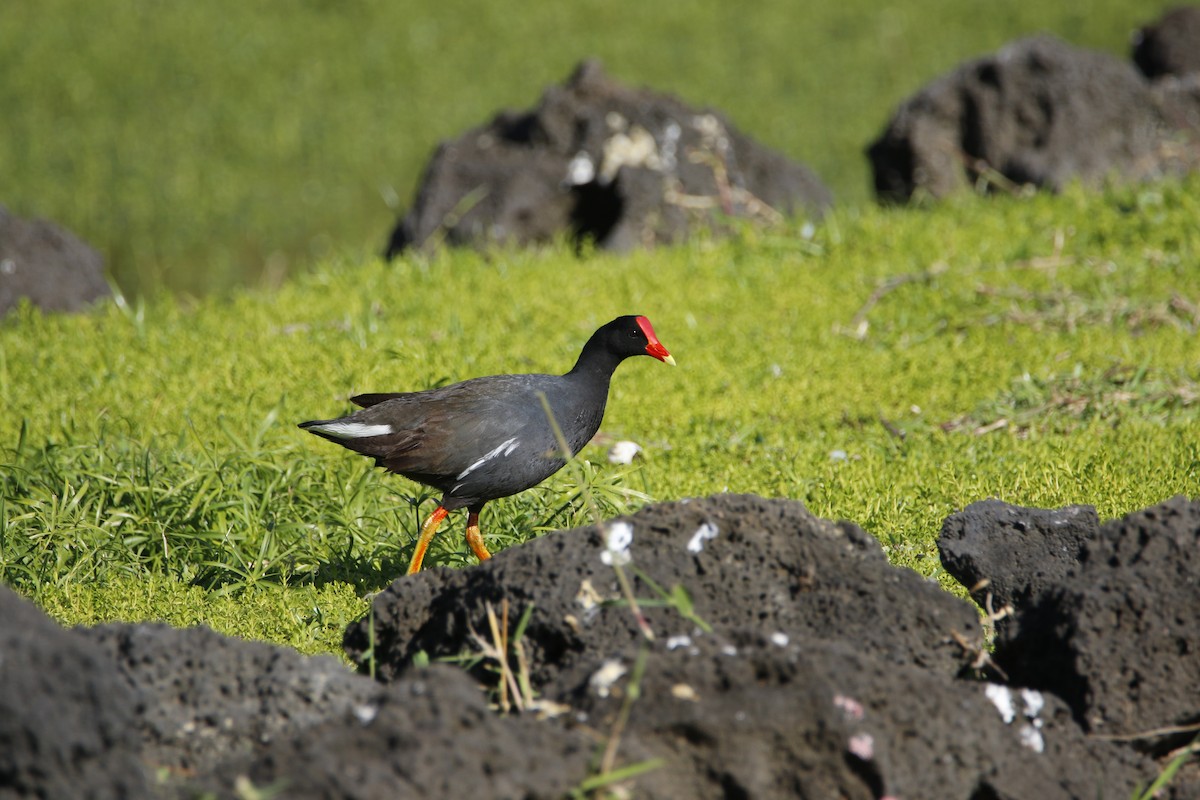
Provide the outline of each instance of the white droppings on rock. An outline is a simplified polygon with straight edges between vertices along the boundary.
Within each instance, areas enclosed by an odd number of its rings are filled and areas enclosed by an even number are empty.
[[[632,559],[629,551],[633,538],[633,526],[628,522],[619,520],[609,523],[605,533],[606,539],[606,548],[600,555],[601,561],[608,566],[628,564]]]
[[[1024,705],[1024,715],[1028,718],[1035,718],[1039,716],[1045,704],[1045,699],[1041,692],[1031,689],[1026,688],[1021,690],[1021,695]]]
[[[1010,724],[1015,718],[1016,714],[1011,691],[1008,687],[996,684],[988,684],[985,689],[985,695],[995,706],[1006,724]]]
[[[577,186],[591,183],[595,176],[595,165],[587,151],[580,151],[570,160],[567,169],[566,183],[571,186]]]
[[[780,647],[786,647],[790,641],[788,635],[783,632],[774,632],[769,637],[771,642]]]
[[[738,655],[738,649],[733,645],[728,644],[721,647],[721,653],[726,656],[735,657]]]
[[[706,540],[714,539],[719,533],[717,526],[710,522],[704,522],[696,531],[692,536],[687,545],[687,550],[692,553],[698,553],[702,551]]]
[[[677,699],[690,701],[694,702],[700,699],[694,688],[687,684],[681,683],[677,683],[672,686],[671,691],[672,696]]]
[[[641,446],[635,442],[628,440],[622,440],[614,443],[610,448],[607,455],[608,461],[613,464],[624,465],[630,464],[643,450]]]
[[[595,589],[590,580],[585,578],[581,582],[580,587],[575,597],[575,602],[586,612],[596,608],[603,599]]]
[[[691,637],[685,634],[670,636],[666,641],[666,648],[669,650],[674,650],[683,647],[689,647],[692,645],[692,641]]]
[[[378,707],[370,704],[361,704],[353,707],[352,712],[355,718],[364,726],[369,724],[374,720],[378,713]]]
[[[841,709],[848,719],[857,721],[862,720],[865,714],[864,708],[860,702],[853,698],[840,694],[836,694],[833,699],[833,703],[837,708]]]
[[[873,748],[874,744],[873,737],[870,734],[862,733],[851,736],[848,742],[848,751],[863,761],[868,761],[872,760],[874,756],[874,752]]]
[[[1040,725],[1033,723],[1027,723],[1019,729],[1018,734],[1022,745],[1037,753],[1043,753],[1045,745],[1044,738],[1040,730]],[[1036,722],[1040,723],[1040,719]]]
[[[1024,719],[1017,732],[1022,745],[1038,753],[1044,752],[1045,744],[1042,732],[1043,721],[1038,717],[1045,705],[1045,698],[1039,691],[1028,689],[1021,689],[1019,693],[1022,707],[1020,716]],[[1017,717],[1017,712],[1014,691],[1006,687],[990,683],[985,689],[985,694],[997,708],[1006,724],[1011,724]]]
[[[608,659],[601,666],[589,679],[589,686],[601,697],[608,697],[614,684],[627,673],[627,669],[618,659]]]

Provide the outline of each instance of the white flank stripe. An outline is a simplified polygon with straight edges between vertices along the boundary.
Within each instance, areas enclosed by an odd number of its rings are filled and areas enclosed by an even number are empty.
[[[511,454],[519,444],[515,436],[502,443],[479,459],[474,462],[456,476],[456,480],[461,480],[469,474],[491,460],[502,455],[507,456]]]
[[[390,434],[394,431],[390,425],[382,424],[371,425],[354,422],[334,422],[323,425],[313,426],[313,430],[320,431],[339,438],[368,438]]]

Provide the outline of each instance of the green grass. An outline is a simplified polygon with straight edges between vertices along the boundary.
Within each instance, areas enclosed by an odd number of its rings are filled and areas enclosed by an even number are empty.
[[[275,291],[239,291],[229,299],[112,304],[84,316],[44,316],[26,307],[0,323],[0,576],[66,622],[158,618],[297,645],[307,651],[338,652],[343,624],[366,609],[362,597],[403,572],[420,517],[434,506],[431,494],[295,427],[295,422],[342,413],[356,392],[423,388],[486,373],[566,370],[593,328],[622,312],[646,313],[680,365],[674,370],[648,358],[625,363],[616,375],[603,433],[640,442],[647,456],[629,467],[610,466],[597,446],[584,450],[585,470],[566,470],[537,489],[487,506],[483,528],[493,550],[511,546],[543,530],[590,521],[580,485],[593,486],[606,514],[638,507],[642,493],[663,500],[727,491],[799,498],[818,515],[855,520],[882,541],[893,561],[940,579],[934,542],[944,516],[986,496],[1034,506],[1092,503],[1106,519],[1181,493],[1195,494],[1200,468],[1197,328],[1200,324],[1200,182],[1189,183],[1030,198],[968,198],[927,210],[842,210],[807,239],[799,230],[740,229],[733,239],[621,256],[598,254],[579,259],[565,249],[480,254],[460,252],[394,262],[330,260]],[[434,541],[429,564],[470,564],[457,514]]]
[[[195,294],[246,284],[271,286],[332,253],[380,251],[398,211],[408,206],[423,165],[438,142],[480,124],[500,109],[527,107],[585,56],[600,56],[618,79],[678,94],[690,103],[723,109],[743,131],[813,167],[844,203],[861,204],[868,196],[869,176],[862,150],[882,129],[895,106],[930,79],[1017,37],[1045,30],[1075,44],[1126,57],[1130,31],[1154,18],[1176,0],[1011,0],[1003,3],[921,0],[882,8],[869,0],[798,5],[789,2],[670,4],[617,0],[512,5],[474,0],[303,2],[283,6],[223,0],[204,3],[65,0],[6,0],[0,35],[0,104],[5,110],[0,156],[5,203],[16,213],[54,218],[96,245],[128,295],[170,289]]]

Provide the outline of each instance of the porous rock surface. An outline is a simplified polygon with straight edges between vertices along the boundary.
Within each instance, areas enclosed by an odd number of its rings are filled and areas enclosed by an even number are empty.
[[[1140,29],[1134,36],[1132,58],[1143,74],[1152,79],[1168,76],[1182,77],[1190,73],[1200,72],[1200,6],[1187,5],[1168,10],[1162,17]]]
[[[440,145],[425,170],[413,205],[393,231],[386,253],[389,257],[415,246],[543,243],[562,237],[593,241],[599,248],[619,250],[678,241],[697,228],[715,229],[721,218],[742,217],[772,220],[784,213],[818,215],[833,202],[829,191],[810,170],[742,134],[717,112],[692,108],[672,96],[619,83],[606,75],[597,61],[583,62],[563,86],[550,87],[533,110],[500,113],[489,123]]]
[[[1162,770],[1164,754],[1181,736],[1152,736],[1153,746],[1092,735],[1149,724],[1194,721],[1197,692],[1186,656],[1196,648],[1189,610],[1198,607],[1194,569],[1200,506],[1180,498],[1100,526],[1087,506],[1047,512],[979,502],[946,521],[942,548],[1006,596],[1016,615],[999,629],[995,657],[1004,671],[983,664],[978,613],[914,572],[889,565],[876,541],[852,523],[818,519],[796,501],[723,495],[655,505],[598,526],[550,534],[466,570],[434,569],[398,580],[375,598],[372,616],[346,629],[347,651],[381,680],[352,672],[336,661],[195,629],[123,624],[64,630],[12,593],[0,589],[0,797],[246,797],[261,789],[299,798],[560,798],[598,774],[601,764],[633,770],[619,790],[640,798],[1128,798]],[[480,641],[490,641],[487,604],[507,616],[510,635],[524,610],[531,609],[511,668],[529,677],[541,713],[497,714],[495,663],[479,655]],[[1195,798],[1200,791],[1195,765],[1185,768],[1160,797]],[[627,575],[653,639],[645,635],[617,583],[613,562]],[[1169,689],[1133,657],[1132,635],[1176,683]],[[362,647],[373,618],[375,657]],[[1143,690],[1116,683],[1137,674]]]
[[[1200,94],[1185,86],[1154,86],[1128,62],[1105,54],[1072,47],[1049,35],[1016,40],[995,54],[966,63],[927,85],[899,106],[882,135],[868,147],[877,197],[887,202],[907,202],[917,195],[939,198],[982,182],[990,188],[1028,185],[1057,191],[1073,180],[1092,185],[1107,179],[1149,180],[1194,170],[1200,163],[1200,129],[1188,122],[1197,113]]]
[[[985,609],[990,601],[993,612],[1010,605],[1027,606],[1032,598],[1057,585],[1077,567],[1082,549],[1097,533],[1101,523],[1094,507],[1079,505],[1056,509],[1022,508],[992,498],[974,503],[945,519],[938,541],[939,556],[946,569],[971,592],[972,598]]]
[[[1015,595],[1013,618],[998,627],[995,660],[1015,683],[1050,691],[1066,701],[1085,730],[1096,735],[1130,737],[1136,746],[1154,753],[1164,753],[1187,742],[1193,734],[1177,729],[1200,721],[1200,632],[1192,612],[1200,607],[1200,503],[1179,497],[1099,526],[1083,541],[1074,564],[1056,582],[1046,583],[1036,569],[1014,570],[998,549],[995,561],[982,560],[975,566],[982,574],[997,568]],[[1036,509],[997,509],[997,518],[1026,518],[1032,524],[1046,513]]]
[[[876,540],[853,523],[834,522],[813,516],[797,501],[769,501],[751,495],[721,495],[710,499],[658,504],[605,524],[544,536],[472,570],[435,569],[422,573],[419,580],[398,579],[374,601],[374,653],[376,673],[385,680],[403,673],[418,651],[432,657],[455,655],[470,647],[471,629],[477,630],[485,604],[507,599],[514,614],[533,606],[526,630],[531,675],[539,687],[555,686],[579,668],[592,669],[597,659],[641,640],[637,623],[625,607],[597,602],[619,597],[617,576],[605,557],[612,525],[628,525],[632,535],[630,577],[637,597],[657,597],[647,578],[665,590],[677,585],[689,591],[697,614],[733,645],[775,635],[829,641],[850,641],[893,664],[916,664],[951,676],[961,667],[961,650],[953,642],[951,631],[976,640],[980,635],[977,614],[966,604],[911,571],[891,567]],[[665,636],[692,634],[696,626],[670,608],[642,608],[651,625]],[[367,619],[347,631],[346,647],[352,658],[361,660],[369,645]]]
[[[432,570],[394,582],[373,604],[374,666],[384,680],[404,679],[418,654],[436,658],[471,649],[471,631],[487,633],[486,608],[508,602],[511,618],[532,605],[522,640],[532,682],[544,697],[572,708],[577,722],[605,731],[620,717],[632,674],[642,673],[621,742],[624,759],[660,765],[635,781],[638,797],[921,797],[970,798],[1085,797],[1101,786],[1120,798],[1157,767],[1126,746],[1087,739],[1064,702],[1046,693],[958,678],[966,649],[981,647],[977,616],[961,602],[911,572],[888,565],[877,542],[853,524],[818,519],[795,501],[726,495],[648,507],[630,517],[541,538],[468,571]],[[603,555],[631,533],[626,570],[636,597],[652,598],[676,585],[689,588],[695,616],[712,627],[710,632],[675,609],[647,605],[642,610],[656,640],[646,643]],[[347,629],[347,651],[366,664],[367,621]]]
[[[35,306],[46,311],[81,311],[99,299],[110,296],[111,291],[104,277],[103,260],[99,253],[70,232],[47,220],[20,218],[0,205],[0,315],[7,313],[25,297]]]
[[[135,699],[98,647],[54,623],[45,614],[7,588],[0,585],[0,799],[25,797],[118,799],[149,796],[149,778],[139,757],[140,741],[135,726]]]

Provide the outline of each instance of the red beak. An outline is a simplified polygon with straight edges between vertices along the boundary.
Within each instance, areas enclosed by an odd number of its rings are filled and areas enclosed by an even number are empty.
[[[657,341],[651,341],[646,348],[646,353],[672,366],[676,364],[675,360],[661,343]]]
[[[645,351],[647,354],[660,360],[675,367],[676,361],[658,339],[649,320],[644,316],[639,316],[636,319],[648,341]]]

